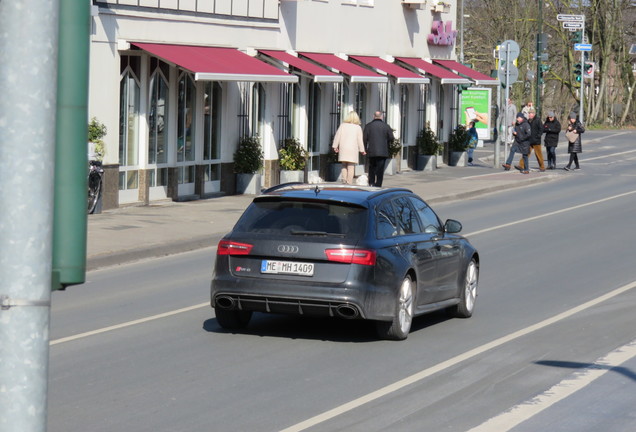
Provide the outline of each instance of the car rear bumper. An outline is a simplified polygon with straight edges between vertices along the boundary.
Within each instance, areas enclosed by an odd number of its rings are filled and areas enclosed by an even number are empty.
[[[257,284],[247,283],[251,287],[244,286],[235,279],[230,280],[214,279],[211,285],[211,307],[229,310],[240,310],[297,315],[339,317],[348,319],[391,320],[395,312],[396,290],[388,287],[380,287],[372,284],[358,285],[346,284],[346,287],[329,285],[313,285],[285,283],[270,283],[259,279]]]

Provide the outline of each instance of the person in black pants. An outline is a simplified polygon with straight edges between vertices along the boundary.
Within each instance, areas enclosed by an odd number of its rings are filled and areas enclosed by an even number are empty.
[[[570,156],[568,164],[564,168],[564,170],[569,171],[574,163],[576,170],[580,169],[578,154],[582,152],[581,134],[585,132],[585,128],[577,118],[576,113],[571,112],[568,117],[568,125],[566,131],[566,137],[568,140],[568,152]]]
[[[543,126],[544,128],[543,133],[545,133],[544,143],[546,148],[548,165],[547,169],[551,170],[556,169],[556,148],[558,145],[559,135],[561,131],[561,125],[555,115],[555,111],[549,111]]]
[[[393,141],[394,137],[392,128],[383,121],[383,114],[379,111],[375,111],[373,120],[365,126],[363,134],[363,141],[369,162],[368,178],[370,186],[382,187],[383,177],[387,158],[389,157],[389,143]]]

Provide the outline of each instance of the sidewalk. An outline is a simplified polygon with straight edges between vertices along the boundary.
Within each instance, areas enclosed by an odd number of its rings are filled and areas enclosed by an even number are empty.
[[[87,271],[95,269],[155,257],[215,246],[223,235],[230,231],[236,221],[254,197],[253,195],[235,195],[188,202],[165,201],[148,206],[126,207],[88,216]],[[476,166],[462,167],[441,166],[433,172],[409,171],[391,176],[385,176],[383,187],[404,187],[410,189],[432,205],[442,202],[455,200],[562,178],[560,170],[543,172],[533,171],[528,175],[522,175],[516,170],[506,171],[492,167],[484,151],[484,156]]]

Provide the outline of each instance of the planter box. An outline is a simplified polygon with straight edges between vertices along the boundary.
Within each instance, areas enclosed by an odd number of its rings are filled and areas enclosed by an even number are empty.
[[[397,172],[397,164],[395,159],[389,158],[391,159],[388,159],[385,166],[385,170],[384,174],[387,175],[395,175]]]
[[[236,174],[236,194],[260,194],[261,190],[261,174]]]
[[[342,164],[340,163],[332,163],[328,165],[328,177],[327,181],[334,182],[342,181],[341,180],[342,168]]]
[[[466,152],[464,151],[462,152],[450,152],[449,157],[449,166],[455,166],[464,167],[467,165],[467,161]]]
[[[299,182],[304,183],[304,171],[296,171],[280,170],[280,184],[295,182]]]
[[[437,169],[437,155],[418,155],[417,158],[416,170],[423,171],[432,171]]]

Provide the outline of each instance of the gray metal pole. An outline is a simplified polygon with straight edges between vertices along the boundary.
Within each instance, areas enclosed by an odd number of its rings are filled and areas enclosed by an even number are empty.
[[[460,34],[460,54],[459,59],[462,64],[464,63],[464,0],[461,0],[460,13],[460,27],[461,25]]]
[[[0,431],[46,431],[46,402],[49,346],[49,326],[51,287],[51,257],[53,205],[53,179],[55,140],[55,118],[57,75],[58,0],[13,0],[0,2],[0,101],[0,219],[0,351]]]
[[[579,116],[579,120],[583,125],[584,121],[584,96],[585,80],[584,76],[585,62],[585,58],[584,51],[581,51],[580,54],[581,73],[580,92]],[[583,27],[581,33],[581,43],[586,43],[585,32],[585,16],[583,16]]]

